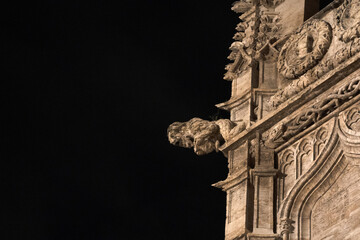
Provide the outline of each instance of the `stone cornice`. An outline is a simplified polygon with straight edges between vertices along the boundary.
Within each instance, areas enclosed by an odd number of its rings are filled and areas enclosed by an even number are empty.
[[[251,97],[251,90],[249,90],[242,95],[238,97],[232,98],[225,102],[214,105],[218,108],[229,111],[234,108],[249,100]]]
[[[222,181],[221,181],[211,185],[214,187],[216,187],[221,189],[224,191],[226,191],[231,188],[237,185],[245,180],[249,178],[249,171],[247,168],[246,170],[237,172],[238,173],[233,174],[228,176],[228,178]]]

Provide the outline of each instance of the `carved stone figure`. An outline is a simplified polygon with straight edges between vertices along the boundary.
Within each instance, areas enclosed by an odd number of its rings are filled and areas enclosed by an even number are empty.
[[[285,77],[289,79],[293,79],[301,76],[318,63],[323,57],[329,48],[332,40],[332,30],[330,24],[322,20],[313,20],[303,25],[298,31],[287,40],[280,53],[278,63],[279,72]]]
[[[215,150],[218,151],[220,145],[245,129],[246,127],[245,123],[241,120],[239,123],[235,123],[227,119],[222,119],[215,121],[209,121],[198,118],[194,118],[186,122],[175,122],[169,126],[167,131],[168,137],[169,142],[174,145],[186,148],[194,148],[194,152],[198,155],[202,155],[210,153]]]

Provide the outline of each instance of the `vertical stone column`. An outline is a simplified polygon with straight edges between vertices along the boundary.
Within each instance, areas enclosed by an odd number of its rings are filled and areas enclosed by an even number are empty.
[[[273,240],[278,239],[279,235],[275,234],[276,230],[276,199],[277,179],[278,171],[275,167],[274,150],[267,148],[261,144],[261,137],[260,133],[257,133],[256,141],[255,162],[255,167],[251,171],[251,177],[254,189],[254,199],[253,204],[254,208],[253,223],[253,229],[252,233],[248,235],[249,240],[266,239]]]

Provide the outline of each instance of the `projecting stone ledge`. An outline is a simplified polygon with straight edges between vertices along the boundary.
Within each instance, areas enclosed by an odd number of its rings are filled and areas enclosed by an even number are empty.
[[[249,173],[248,169],[245,169],[245,170],[232,175],[229,175],[228,178],[222,181],[212,184],[212,186],[223,190],[224,191],[226,191],[231,188],[246,180],[247,179],[249,179]]]

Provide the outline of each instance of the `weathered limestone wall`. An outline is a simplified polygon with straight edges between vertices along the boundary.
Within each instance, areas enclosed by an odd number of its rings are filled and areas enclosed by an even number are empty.
[[[312,210],[311,219],[311,239],[315,240],[338,239],[356,240],[359,239],[360,229],[360,166],[358,165],[348,164],[336,181],[330,188],[317,202]]]

